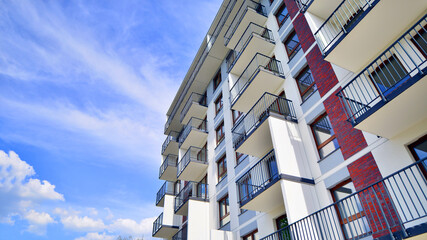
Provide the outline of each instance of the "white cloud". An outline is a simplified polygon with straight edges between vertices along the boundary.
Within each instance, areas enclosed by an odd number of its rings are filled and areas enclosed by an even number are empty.
[[[63,201],[64,199],[63,195],[55,191],[55,186],[45,180],[41,181],[38,179],[34,178],[35,172],[32,166],[21,160],[17,154],[12,151],[7,154],[3,151],[0,150],[0,195],[2,196],[0,199],[0,218],[6,218],[12,214],[24,214],[26,209],[40,202],[48,200],[59,200]]]
[[[47,213],[43,212],[36,212],[35,210],[31,210],[25,214],[24,217],[30,224],[27,229],[27,231],[34,233],[38,235],[44,235],[46,232],[46,225],[51,223],[55,223],[54,219]]]
[[[61,218],[61,222],[64,226],[64,228],[79,232],[100,231],[104,230],[105,226],[104,222],[100,219],[96,219],[90,218],[86,216],[82,217],[77,216],[73,215],[75,216],[69,216],[63,217]]]
[[[124,234],[136,235],[147,234],[151,233],[153,221],[157,218],[154,217],[152,218],[147,218],[142,220],[138,223],[135,221],[131,219],[118,219],[116,220],[110,225],[108,227],[109,230],[117,233]]]
[[[108,235],[105,233],[100,234],[96,232],[90,232],[92,233],[87,233],[85,236],[74,239],[77,240],[115,240],[116,238],[116,236]]]

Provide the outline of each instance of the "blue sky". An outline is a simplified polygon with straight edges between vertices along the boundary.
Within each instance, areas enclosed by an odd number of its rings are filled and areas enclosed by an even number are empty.
[[[162,183],[158,178],[161,145],[165,138],[163,131],[166,112],[222,1],[218,0],[196,0],[176,1],[172,0],[104,1],[0,1],[0,239],[60,239],[65,240],[114,239],[118,235],[142,236],[150,240],[153,220],[160,214],[161,208],[155,207],[155,195]]]

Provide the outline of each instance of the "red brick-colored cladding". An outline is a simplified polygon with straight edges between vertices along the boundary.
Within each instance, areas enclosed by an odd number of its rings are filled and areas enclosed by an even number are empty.
[[[302,14],[298,14],[299,10],[294,0],[284,0],[285,4],[292,19],[297,15],[298,15],[294,21],[293,20],[293,25],[301,45],[301,48],[306,52],[315,41],[314,37],[306,20],[304,15]]]
[[[371,229],[373,233],[373,237],[376,238],[389,234],[387,223],[392,228],[392,232],[399,231],[400,229],[399,220],[397,216],[397,213],[392,204],[385,185],[382,183],[378,183],[371,187],[362,191],[358,195],[364,210],[364,214],[367,218]],[[360,158],[356,161],[347,166],[357,192],[373,184],[382,179],[381,175],[372,153],[369,153]]]

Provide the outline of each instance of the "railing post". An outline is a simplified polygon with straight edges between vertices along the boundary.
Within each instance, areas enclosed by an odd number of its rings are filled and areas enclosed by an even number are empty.
[[[372,188],[370,189],[372,189],[375,196],[377,202],[380,209],[385,222],[390,235],[392,239],[396,239],[393,234],[390,226],[388,222],[387,218],[385,214],[382,206],[380,201],[379,200],[376,192],[375,191],[374,185],[370,187]],[[380,224],[382,225],[381,222]]]

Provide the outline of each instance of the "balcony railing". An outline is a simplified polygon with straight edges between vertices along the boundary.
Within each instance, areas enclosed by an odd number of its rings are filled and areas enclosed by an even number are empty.
[[[172,240],[187,240],[187,225],[184,225],[172,238]]]
[[[304,13],[308,8],[314,0],[295,0],[296,3],[301,12]]]
[[[253,199],[280,179],[275,154],[273,149],[268,153],[251,168],[242,176],[236,181],[237,187],[240,194],[239,203],[241,207],[251,200]]]
[[[264,121],[272,113],[278,114],[283,116],[288,120],[296,122],[296,114],[291,100],[286,99],[269,93],[264,93],[263,95],[249,111],[246,115],[239,120],[237,124],[236,123],[232,129],[233,139],[233,144],[235,149],[237,149]]]
[[[171,141],[179,142],[178,141],[180,133],[173,131],[172,130],[166,138],[162,146],[162,154],[163,154]]]
[[[233,86],[230,91],[230,98],[233,106],[234,103],[252,81],[257,74],[261,69],[269,71],[274,74],[283,75],[283,71],[282,67],[281,62],[273,58],[271,58],[259,53],[257,53],[253,58],[244,71],[239,77]]]
[[[198,182],[190,182],[192,181],[188,182],[176,196],[175,199],[175,214],[190,198],[196,200],[206,201],[209,199],[208,196],[208,186],[206,183]]]
[[[392,45],[387,49],[376,59],[337,93],[344,107],[349,122],[356,125],[387,102],[391,101],[397,95],[420,79],[426,74],[427,38],[425,34],[427,21],[427,15],[426,15],[403,35]]]
[[[207,132],[207,122],[208,121],[193,117],[192,117],[184,128],[184,129],[181,134],[179,140],[179,146],[183,145],[182,144],[193,129],[196,130],[204,132],[208,133]]]
[[[360,239],[369,236],[377,238],[387,235],[393,235],[399,239],[413,235],[412,229],[418,225],[425,225],[427,216],[427,181],[424,174],[427,158],[406,167],[359,191],[312,214],[287,226],[272,234],[263,238],[262,240],[293,239],[323,239],[327,240],[344,239]]]
[[[274,44],[274,40],[272,32],[268,29],[257,24],[251,22],[248,26],[236,45],[233,52],[233,56],[230,56],[228,60],[232,60],[227,62],[228,71],[230,71],[236,61],[237,61],[249,42],[253,37],[255,35],[256,35],[265,39],[265,40],[270,42]]]
[[[204,148],[200,148],[192,146],[191,146],[184,155],[181,159],[178,164],[177,175],[178,178],[190,162],[196,162],[200,163],[207,164],[207,150]]]
[[[328,54],[333,47],[339,40],[347,35],[357,24],[380,0],[343,0],[340,4],[316,32],[314,35],[321,51],[324,56]]]
[[[156,198],[156,204],[157,206],[166,194],[175,195],[175,191],[174,189],[175,187],[173,182],[165,181],[165,182],[162,186],[157,193]]]
[[[172,167],[177,167],[178,160],[177,162],[178,156],[173,154],[169,154],[165,159],[162,164],[159,170],[159,179],[170,165]]]
[[[153,222],[153,226],[152,235],[153,236],[161,229],[163,221],[163,213],[161,213],[159,217]]]
[[[193,92],[188,99],[181,113],[180,117],[180,121],[182,122],[189,110],[193,103],[199,104],[203,106],[207,107],[206,96],[198,93]]]
[[[253,9],[254,10],[258,13],[264,16],[268,16],[264,6],[261,4],[251,0],[247,0],[243,2],[236,15],[224,36],[224,41],[226,46],[227,45],[232,37],[249,8]]]

